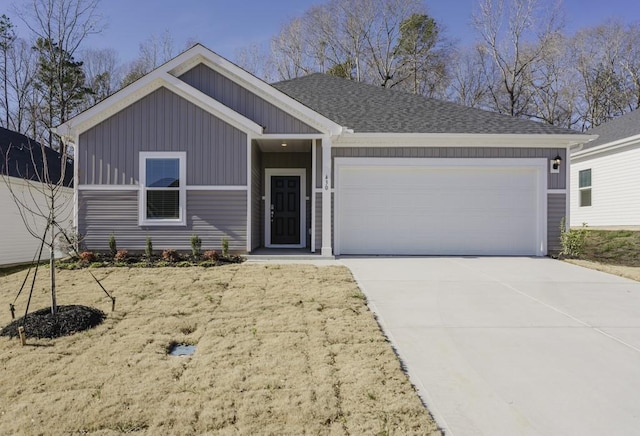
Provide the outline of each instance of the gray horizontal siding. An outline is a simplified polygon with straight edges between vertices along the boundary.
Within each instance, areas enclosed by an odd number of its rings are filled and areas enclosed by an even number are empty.
[[[187,151],[187,183],[191,185],[246,185],[247,142],[245,133],[219,119],[165,88],[160,88],[80,135],[80,143],[78,148],[79,184],[129,185],[138,183],[139,151]]]
[[[167,249],[190,250],[190,236],[195,233],[203,239],[203,249],[213,249],[220,250],[222,238],[229,237],[229,250],[246,252],[246,235],[247,191],[187,191],[187,226],[152,226],[142,227],[138,225],[138,191],[87,191],[79,190],[79,232],[84,235],[86,248],[94,251],[108,250],[108,237],[114,233],[119,249],[136,250],[144,250],[147,235],[151,237],[154,249],[158,250]]]
[[[261,98],[224,76],[204,65],[200,64],[178,77],[183,81],[260,125],[265,127],[265,133],[318,133],[317,131],[274,105]]]
[[[407,158],[544,158],[550,160],[560,155],[562,159],[560,174],[548,174],[548,189],[566,189],[566,150],[562,148],[549,148],[469,147],[346,147],[332,148],[332,157],[354,157],[373,158],[377,157],[386,158],[392,157]],[[321,153],[317,153],[317,177],[316,184],[320,183],[322,165]]]
[[[562,218],[566,216],[566,194],[548,194],[547,199],[547,244],[549,253],[556,253],[561,251],[560,236],[560,225]]]

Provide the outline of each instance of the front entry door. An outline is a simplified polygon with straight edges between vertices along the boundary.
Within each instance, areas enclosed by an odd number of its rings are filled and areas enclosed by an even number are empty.
[[[278,245],[295,245],[300,244],[300,176],[271,176],[271,244]]]

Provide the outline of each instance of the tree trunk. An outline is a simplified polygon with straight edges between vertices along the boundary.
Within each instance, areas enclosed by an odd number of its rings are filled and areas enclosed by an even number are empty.
[[[56,291],[55,278],[55,235],[56,233],[53,221],[53,217],[50,218],[51,223],[50,228],[51,234],[50,257],[50,270],[51,304],[51,312],[54,317],[57,313]],[[54,210],[53,207],[53,200],[52,203],[52,210]]]

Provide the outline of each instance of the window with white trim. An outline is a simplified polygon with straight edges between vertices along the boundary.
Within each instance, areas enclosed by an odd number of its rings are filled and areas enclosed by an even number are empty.
[[[591,173],[591,169],[588,169],[579,171],[579,207],[592,206],[592,188]]]
[[[139,217],[140,225],[186,225],[186,152],[140,152],[140,183],[141,189],[139,207]]]

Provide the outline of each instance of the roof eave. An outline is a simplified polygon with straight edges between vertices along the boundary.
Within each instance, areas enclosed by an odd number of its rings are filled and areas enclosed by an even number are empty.
[[[596,139],[596,135],[576,134],[481,134],[459,133],[386,133],[362,133],[342,134],[335,143],[336,146],[369,146],[380,147],[416,145],[429,146],[472,147],[482,147],[491,146],[523,148],[528,147],[567,148],[586,143]]]
[[[606,152],[630,146],[636,145],[640,145],[640,134],[632,136],[602,144],[591,148],[575,151],[577,152],[572,153],[572,159],[581,158],[597,155]]]

